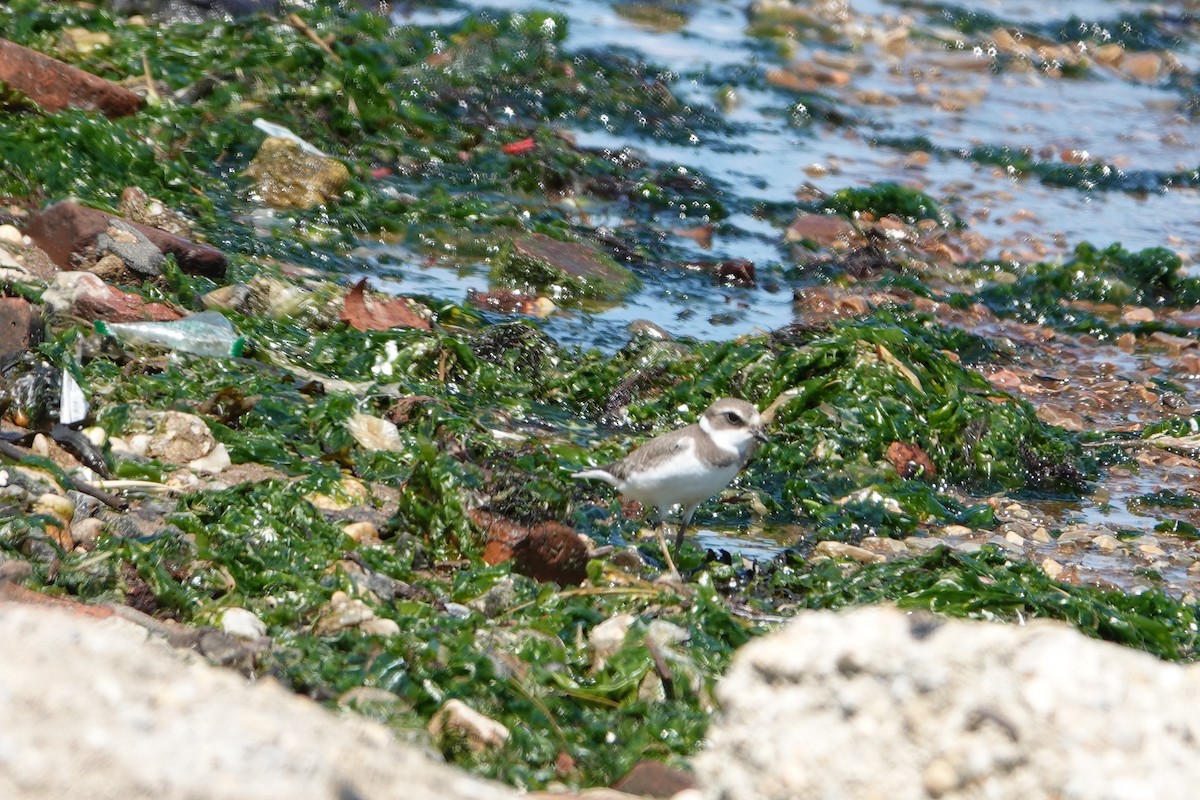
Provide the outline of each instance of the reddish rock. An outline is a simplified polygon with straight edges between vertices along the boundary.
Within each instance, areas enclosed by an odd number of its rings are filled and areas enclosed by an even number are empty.
[[[110,118],[133,114],[141,108],[144,101],[134,93],[109,81],[47,56],[4,39],[0,39],[0,81],[22,92],[44,109],[52,113],[68,108],[101,112]]]
[[[105,283],[97,276],[88,272],[65,272],[59,274],[43,296],[46,303],[57,310],[68,310],[77,316],[91,321],[100,320],[111,322],[171,321],[180,319],[185,315],[170,306],[155,302],[148,302],[140,296],[122,291]]]
[[[886,456],[888,461],[894,465],[899,475],[904,478],[920,477],[925,478],[934,478],[937,474],[937,470],[929,456],[917,444],[894,442],[889,447]]]
[[[26,352],[40,340],[42,331],[42,319],[38,309],[22,298],[14,297],[1,297],[0,302],[0,360],[9,355]]]
[[[756,286],[756,270],[753,262],[743,259],[732,259],[719,262],[715,265],[714,274],[722,285],[752,288]]]
[[[811,241],[820,247],[825,248],[839,241],[848,241],[856,232],[853,225],[841,217],[824,214],[802,214],[795,219],[786,232],[784,241],[791,242]]]
[[[582,538],[573,529],[554,522],[543,522],[527,527],[498,515],[476,509],[470,513],[472,521],[485,530],[488,540],[482,557],[488,564],[497,564],[512,560],[514,571],[542,582],[552,581],[561,585],[579,585],[586,577],[588,550]]]
[[[692,774],[656,761],[640,761],[623,777],[614,784],[612,788],[627,794],[658,798],[670,798],[683,791],[696,788],[696,780]]]
[[[114,215],[70,201],[63,201],[47,208],[30,219],[24,232],[38,244],[62,270],[76,269],[71,256],[84,253],[95,244],[97,237],[108,228],[110,219],[124,219]],[[171,254],[184,272],[201,275],[219,280],[224,277],[227,264],[226,256],[218,249],[186,239],[148,225],[124,220],[144,235],[165,254]]]

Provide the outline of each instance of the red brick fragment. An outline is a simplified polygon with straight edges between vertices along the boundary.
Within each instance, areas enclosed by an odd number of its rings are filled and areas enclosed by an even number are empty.
[[[0,81],[23,93],[51,114],[70,107],[86,111],[99,111],[111,118],[129,115],[138,111],[144,103],[143,99],[134,93],[107,80],[5,39],[0,39]]]
[[[17,297],[1,297],[0,302],[0,361],[10,355],[24,353],[39,342],[41,338],[43,322],[39,309],[30,304],[27,300]]]

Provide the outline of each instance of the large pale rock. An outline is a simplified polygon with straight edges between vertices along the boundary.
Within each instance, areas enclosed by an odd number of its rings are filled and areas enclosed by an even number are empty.
[[[745,800],[839,798],[895,800],[1018,798],[1025,800],[1181,800],[1194,797],[1200,778],[1200,673],[1197,668],[1167,663],[1141,652],[1091,639],[1059,623],[1038,620],[1024,626],[946,620],[877,606],[846,612],[815,612],[802,615],[780,632],[745,646],[718,690],[724,713],[711,729],[709,748],[694,760],[699,784],[706,797]]]
[[[145,629],[115,617],[102,620],[75,616],[63,611],[0,603],[0,749],[0,797],[46,800],[77,796],[98,800],[151,797],[161,800],[254,800],[258,798],[441,798],[467,800],[515,797],[510,789],[467,776],[393,741],[386,728],[359,717],[334,714],[268,680],[251,685],[237,673],[209,666],[199,657],[148,637]]]

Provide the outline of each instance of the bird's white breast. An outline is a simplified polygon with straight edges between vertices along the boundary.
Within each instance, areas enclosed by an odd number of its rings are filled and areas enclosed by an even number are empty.
[[[664,459],[649,469],[629,474],[618,488],[623,494],[644,504],[665,510],[677,504],[686,507],[697,504],[717,493],[730,483],[742,465],[736,461],[727,467],[719,468],[708,466],[698,458],[693,440],[688,439],[686,445],[682,447],[668,459]]]

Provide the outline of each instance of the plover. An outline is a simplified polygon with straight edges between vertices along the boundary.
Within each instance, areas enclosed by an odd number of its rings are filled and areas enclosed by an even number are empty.
[[[610,464],[573,473],[572,478],[604,481],[627,497],[656,508],[658,515],[657,534],[669,567],[675,573],[674,564],[662,533],[661,524],[667,511],[677,505],[683,509],[674,547],[677,553],[693,515],[700,504],[727,486],[748,460],[757,441],[766,441],[759,412],[752,404],[738,399],[722,398],[715,401],[703,414],[697,423],[653,438],[621,459]]]

